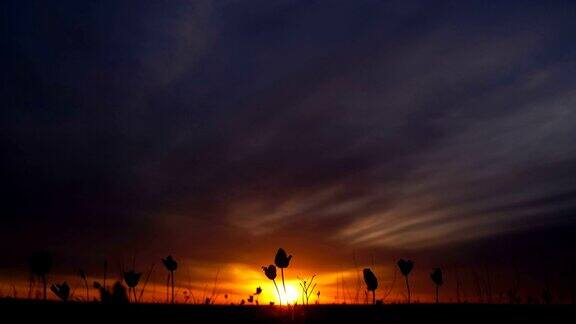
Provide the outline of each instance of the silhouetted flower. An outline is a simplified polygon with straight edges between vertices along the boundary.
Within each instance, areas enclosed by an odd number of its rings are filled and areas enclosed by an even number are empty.
[[[137,286],[142,275],[142,273],[137,272],[133,270],[126,272],[124,272],[124,280],[131,291],[133,296],[134,302],[137,302],[136,287]]]
[[[435,285],[440,286],[443,284],[443,277],[442,272],[440,268],[435,268],[433,272],[430,275],[431,280],[433,281]]]
[[[63,301],[67,301],[70,295],[70,288],[66,281],[61,284],[53,284],[50,288],[51,291]]]
[[[288,256],[284,249],[280,248],[279,248],[275,257],[275,265],[279,268],[284,269],[282,268],[287,268],[292,257],[292,255]]]
[[[281,273],[283,288],[286,296],[287,293],[286,290],[284,275],[284,268],[288,268],[292,255],[288,256],[284,249],[280,248],[279,248],[276,254],[275,259],[275,265],[279,268],[281,269]]]
[[[262,293],[262,288],[261,287],[257,287],[256,290],[255,295],[258,295]]]
[[[439,285],[440,287],[443,283],[443,277],[442,272],[440,268],[435,268],[433,272],[430,275],[431,280],[433,281],[436,286],[436,303],[440,302],[439,301]]]
[[[364,280],[366,284],[367,288],[368,291],[372,291],[376,290],[378,286],[378,282],[376,277],[373,272],[369,268],[365,268],[363,271]]]
[[[46,294],[47,285],[46,280],[46,276],[50,271],[52,267],[53,263],[51,253],[44,251],[39,251],[32,254],[29,259],[28,262],[29,267],[32,274],[37,276],[41,278],[43,285],[43,298],[45,301],[47,297]]]
[[[408,276],[413,268],[414,264],[413,261],[409,260],[400,259],[397,263],[398,267],[399,267],[401,272],[404,276]]]
[[[275,279],[277,275],[276,266],[271,264],[268,267],[264,266],[262,268],[267,278],[273,281],[275,287],[277,291],[278,296],[280,305],[281,305],[281,296],[279,290],[275,281]]]
[[[267,278],[274,281],[277,275],[276,267],[274,265],[270,265],[267,267],[263,266],[262,268]]]
[[[366,269],[363,269],[363,275],[367,288],[368,291],[372,291],[373,297],[373,304],[375,304],[375,290],[376,290],[378,286],[378,282],[376,277],[372,270],[368,268],[364,268]]]
[[[178,265],[171,255],[170,255],[163,259],[162,258],[163,263],[167,270],[172,272],[176,270]]]
[[[249,303],[253,303],[253,300],[254,302],[253,296],[249,296],[247,300]]]
[[[411,298],[409,282],[408,280],[408,276],[412,270],[414,265],[414,261],[401,259],[397,262],[398,267],[399,267],[401,272],[405,278],[406,285],[408,298],[408,304],[410,304],[410,300]]]
[[[134,270],[130,270],[132,271],[124,272],[124,280],[129,288],[135,288],[138,284],[141,277],[142,273],[135,272]]]
[[[174,272],[177,268],[178,265],[171,255],[170,255],[163,259],[162,260],[162,261],[166,269],[170,272],[168,280],[171,282],[171,287],[172,291],[171,298],[171,303],[174,303],[175,301],[174,279]]]

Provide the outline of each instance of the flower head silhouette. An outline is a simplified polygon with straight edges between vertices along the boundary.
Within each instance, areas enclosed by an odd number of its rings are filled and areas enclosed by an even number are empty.
[[[363,275],[367,288],[367,290],[372,292],[373,296],[373,304],[377,303],[376,302],[375,297],[375,291],[378,287],[378,283],[377,279],[375,275],[370,268],[366,268],[364,269],[363,270]]]
[[[283,284],[284,293],[287,294],[286,289],[284,275],[284,268],[288,268],[292,255],[287,255],[286,251],[282,248],[279,248],[276,254],[275,259],[275,265],[279,268],[281,269],[282,284]]]
[[[176,270],[178,266],[178,264],[171,255],[170,255],[163,259],[162,260],[162,261],[165,267],[168,271],[172,272]]]
[[[133,294],[134,302],[137,302],[136,289],[136,287],[138,284],[142,275],[142,273],[137,272],[134,270],[129,270],[131,271],[124,272],[123,276],[126,284],[132,292]]]
[[[171,282],[172,293],[171,296],[171,303],[175,302],[174,281],[174,273],[178,266],[177,262],[174,259],[171,255],[170,255],[163,259],[162,260],[162,261],[165,267],[169,272],[169,282]]]
[[[267,278],[274,281],[277,275],[276,267],[273,265],[269,265],[268,267],[264,266],[262,268]]]
[[[43,286],[43,298],[45,301],[47,297],[46,294],[47,287],[46,276],[50,271],[52,267],[53,263],[52,256],[49,252],[45,251],[39,251],[32,254],[29,259],[28,262],[29,267],[32,274],[38,276],[42,280]]]
[[[281,296],[277,285],[275,281],[277,274],[276,266],[272,264],[268,265],[270,266],[262,266],[264,273],[268,279],[272,280],[277,291],[278,296],[280,305],[281,305]]]
[[[412,270],[414,266],[414,262],[410,260],[407,260],[401,259],[399,260],[398,260],[397,264],[402,274],[405,278],[406,285],[407,289],[408,299],[408,304],[410,304],[410,299],[411,295],[410,292],[410,288],[408,278],[408,276]]]
[[[432,280],[436,287],[436,303],[440,302],[439,301],[439,285],[440,287],[443,283],[443,277],[442,272],[440,268],[435,268],[431,274],[430,275],[431,280]]]
[[[261,287],[257,287],[256,290],[255,295],[260,295],[262,293],[262,289]]]
[[[293,255],[288,256],[285,250],[281,248],[279,248],[276,254],[275,259],[275,265],[279,268],[283,269],[288,267],[291,259]]]
[[[66,281],[61,284],[55,284],[51,285],[50,290],[63,301],[67,301],[69,299],[70,295],[70,288]]]
[[[137,272],[133,270],[125,272],[124,273],[124,280],[129,288],[135,288],[138,284],[141,277],[142,273]]]

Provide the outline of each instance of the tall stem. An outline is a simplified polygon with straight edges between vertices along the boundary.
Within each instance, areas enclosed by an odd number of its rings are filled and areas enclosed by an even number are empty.
[[[410,304],[411,297],[410,292],[410,288],[408,280],[408,276],[406,274],[405,279],[407,289],[408,297],[408,304]]]
[[[282,305],[282,301],[281,297],[280,292],[277,285],[275,281],[275,279],[273,279],[273,281],[275,288],[276,288],[279,299],[280,306]]]
[[[89,302],[89,289],[87,279],[84,279],[85,286],[86,290],[86,301]]]
[[[134,303],[137,303],[136,288],[134,287],[132,287],[132,290],[134,299]]]
[[[282,267],[281,269],[281,274],[283,287],[285,295],[285,296],[287,295],[285,283],[284,276],[284,272]],[[288,302],[286,299],[287,303],[288,305]]]
[[[375,290],[372,290],[373,298],[373,304],[376,304],[375,295]]]
[[[436,304],[440,303],[439,302],[439,287],[440,286],[436,285]]]
[[[171,273],[169,273],[167,278],[166,291],[166,303],[169,303],[170,301],[170,287]]]
[[[174,304],[175,297],[174,292],[174,271],[171,271],[171,278],[172,294],[172,304]]]

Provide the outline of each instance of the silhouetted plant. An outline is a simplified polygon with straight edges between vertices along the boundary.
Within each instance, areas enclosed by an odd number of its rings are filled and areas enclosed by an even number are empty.
[[[399,260],[398,260],[397,264],[402,274],[405,278],[408,300],[408,304],[410,304],[411,298],[410,288],[408,278],[408,276],[412,270],[414,265],[414,261],[401,259]]]
[[[277,285],[275,281],[277,274],[276,266],[271,264],[268,267],[264,266],[262,268],[267,278],[273,281],[275,288],[276,288],[279,299],[279,300],[280,306],[282,302],[280,293]]]
[[[85,286],[86,292],[86,300],[88,303],[90,299],[89,294],[89,288],[88,284],[87,275],[85,271],[81,269],[80,269],[78,273],[80,277],[83,281]]]
[[[259,296],[262,292],[262,288],[261,287],[257,287],[255,292],[254,296],[256,296],[255,302],[257,303],[255,304],[259,304],[258,300]]]
[[[316,304],[319,304],[320,294],[321,294],[319,290],[318,290],[316,294],[317,296]]]
[[[281,269],[281,274],[283,287],[285,295],[287,294],[286,289],[284,275],[284,268],[287,268],[292,257],[292,255],[288,256],[284,249],[280,248],[279,248],[276,254],[275,259],[275,266]],[[288,300],[287,303],[288,305]]]
[[[126,290],[124,286],[118,280],[112,287],[112,291],[110,291],[103,286],[98,282],[95,281],[93,285],[99,291],[100,295],[100,299],[102,303],[107,304],[125,304],[129,302],[129,298]]]
[[[316,287],[316,283],[313,284],[314,279],[316,275],[313,275],[308,283],[307,280],[299,278],[302,291],[302,304],[308,305],[309,303],[309,299]]]
[[[171,299],[171,303],[174,303],[175,299],[174,286],[174,273],[177,268],[178,265],[171,255],[170,255],[163,259],[162,260],[162,261],[165,267],[169,272],[170,279],[171,283],[171,292],[172,290]]]
[[[373,298],[373,302],[371,303],[375,304],[376,303],[375,294],[375,290],[377,289],[378,285],[378,281],[375,275],[370,268],[367,268],[363,269],[363,275],[367,288],[367,290],[372,292]]]
[[[50,253],[46,251],[39,251],[32,254],[29,259],[28,262],[29,267],[32,274],[38,277],[42,280],[43,288],[43,299],[46,300],[48,295],[46,293],[47,289],[47,285],[46,276],[50,271],[53,265],[52,257]]]
[[[70,288],[66,281],[61,284],[52,284],[50,288],[51,291],[58,297],[63,301],[65,302],[69,299],[70,295]]]
[[[131,271],[124,272],[123,276],[126,284],[129,288],[129,289],[132,293],[134,300],[134,302],[137,302],[136,290],[136,286],[137,286],[141,277],[142,273],[139,273],[133,270],[129,270]]]
[[[442,272],[440,268],[435,268],[431,274],[430,275],[431,280],[432,280],[435,285],[436,300],[436,304],[440,303],[439,302],[439,288],[443,283],[443,277]]]

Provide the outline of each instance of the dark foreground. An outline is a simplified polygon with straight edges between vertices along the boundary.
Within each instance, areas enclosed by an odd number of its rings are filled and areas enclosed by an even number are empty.
[[[370,306],[366,305],[323,305],[303,307],[298,306],[294,312],[271,306],[215,306],[148,304],[126,305],[110,305],[48,302],[48,303],[20,300],[0,300],[0,311],[3,319],[10,319],[14,322],[53,322],[64,323],[93,322],[168,323],[342,323],[384,323],[388,322],[443,323],[539,321],[543,323],[572,322],[576,319],[576,305],[491,305],[459,304],[431,305],[427,304]]]

